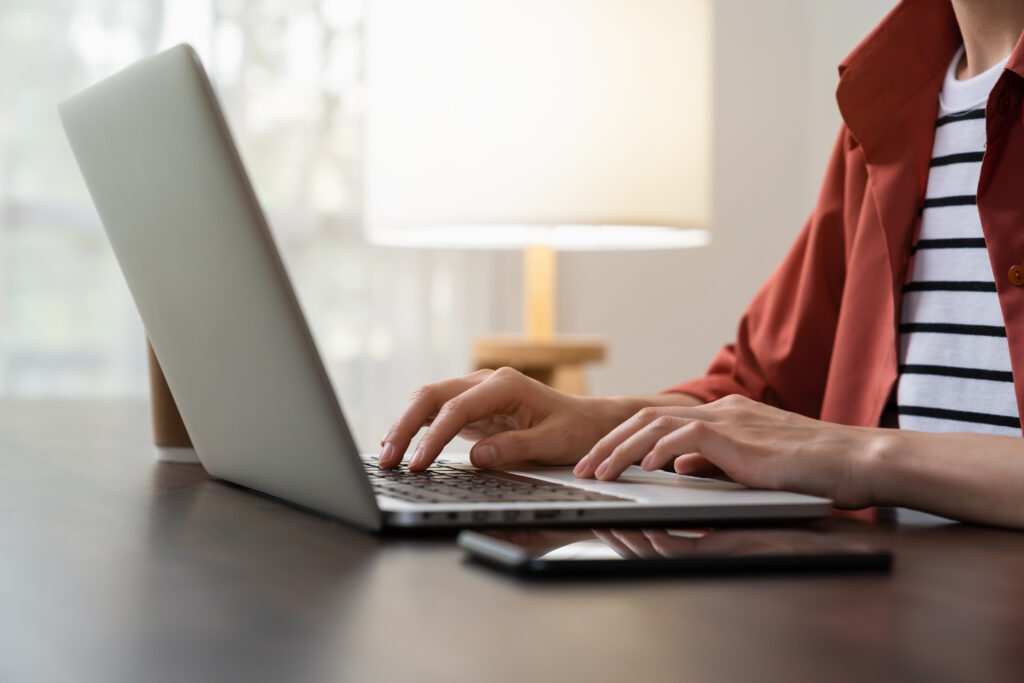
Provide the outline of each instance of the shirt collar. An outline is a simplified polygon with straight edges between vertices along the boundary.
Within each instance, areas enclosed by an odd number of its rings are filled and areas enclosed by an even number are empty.
[[[862,141],[924,88],[941,84],[941,78],[962,41],[950,1],[946,0],[902,0],[883,20],[850,54],[839,66],[840,80],[836,95],[843,118],[854,137]],[[1019,45],[1007,66],[1024,69],[1024,58]]]

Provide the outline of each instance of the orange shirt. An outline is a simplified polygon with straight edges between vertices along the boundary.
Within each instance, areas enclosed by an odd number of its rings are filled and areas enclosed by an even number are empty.
[[[705,376],[670,388],[709,401],[735,393],[822,420],[852,425],[877,426],[897,378],[897,320],[910,251],[922,210],[941,84],[946,70],[962,40],[949,2],[944,0],[902,0],[841,65],[837,98],[843,122],[815,209],[784,260],[758,292],[741,319],[735,343],[722,347]],[[1024,301],[1024,41],[1022,37],[992,91],[986,106],[987,140],[977,194],[977,203],[1006,327],[1018,409],[1024,405]]]

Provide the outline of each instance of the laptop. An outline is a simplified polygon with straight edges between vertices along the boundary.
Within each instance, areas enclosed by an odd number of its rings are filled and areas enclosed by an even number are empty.
[[[211,475],[369,530],[404,527],[707,522],[815,518],[829,513],[830,500],[785,492],[750,490],[734,483],[631,468],[616,483],[576,479],[569,468],[528,467],[497,471],[475,470],[464,458],[438,462],[423,473],[379,470],[372,457],[358,451],[207,76],[193,48],[181,44],[135,64],[59,104],[60,118],[102,223],[201,462]]]

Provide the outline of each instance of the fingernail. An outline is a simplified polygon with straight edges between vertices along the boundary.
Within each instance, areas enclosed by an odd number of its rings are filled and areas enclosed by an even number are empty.
[[[423,457],[424,447],[422,446],[418,446],[415,451],[413,456],[409,463],[409,468],[413,469],[419,466],[419,460]]]
[[[580,459],[575,467],[574,466],[573,473],[577,476],[585,470],[587,462],[587,456],[584,456],[581,460]]]
[[[391,443],[385,442],[378,461],[380,466],[386,466],[389,464],[394,452],[394,448]]]
[[[471,454],[471,458],[474,464],[479,467],[489,467],[497,461],[497,453],[495,447],[489,444],[474,447]]]
[[[645,456],[641,462],[641,467],[646,470],[651,469],[653,461],[653,454],[649,454]]]
[[[595,472],[595,477],[599,478],[608,470],[608,465],[607,461],[602,462]]]

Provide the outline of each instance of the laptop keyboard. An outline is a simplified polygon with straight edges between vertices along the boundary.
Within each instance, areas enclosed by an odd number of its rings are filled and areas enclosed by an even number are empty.
[[[551,483],[502,472],[489,472],[448,465],[442,461],[436,462],[424,471],[411,472],[404,463],[394,469],[381,470],[375,460],[363,460],[364,466],[375,494],[382,495],[413,503],[518,503],[561,502],[570,503],[593,502],[631,502],[631,499],[588,491],[570,486]]]

